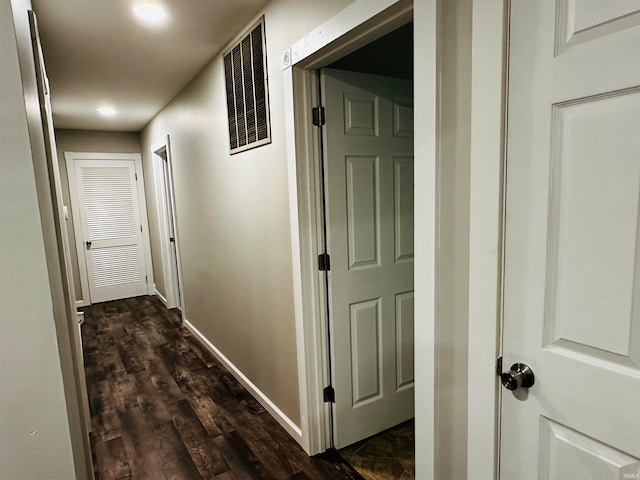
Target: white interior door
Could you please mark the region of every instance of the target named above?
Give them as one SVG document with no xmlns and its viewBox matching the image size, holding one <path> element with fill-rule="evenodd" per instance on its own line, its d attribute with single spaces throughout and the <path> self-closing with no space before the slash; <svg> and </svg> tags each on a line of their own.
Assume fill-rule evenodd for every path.
<svg viewBox="0 0 640 480">
<path fill-rule="evenodd" d="M 536 376 L 532 388 L 519 388 L 512 392 L 502 388 L 501 477 L 506 480 L 560 479 L 611 480 L 640 477 L 640 258 L 639 253 L 640 139 L 640 0 L 520 0 L 511 2 L 503 349 L 503 371 L 517 361 L 529 365 Z"/>
<path fill-rule="evenodd" d="M 80 229 L 76 226 L 78 251 L 83 252 L 85 265 L 91 303 L 93 303 L 148 294 L 148 282 L 145 261 L 145 248 L 138 192 L 135 160 L 115 160 L 77 159 L 72 160 L 77 202 L 74 208 L 78 215 Z"/>
<path fill-rule="evenodd" d="M 167 210 L 167 221 L 169 234 L 170 252 L 171 274 L 173 286 L 173 292 L 175 300 L 175 306 L 182 311 L 182 302 L 180 285 L 179 264 L 177 248 L 177 239 L 175 223 L 175 213 L 173 187 L 171 176 L 171 171 L 169 163 L 168 150 L 166 150 L 163 162 L 166 189 L 165 190 Z"/>
<path fill-rule="evenodd" d="M 155 152 L 159 167 L 159 176 L 156 187 L 159 191 L 159 213 L 162 217 L 161 222 L 166 239 L 163 246 L 167 251 L 164 259 L 166 300 L 168 308 L 175 308 L 182 309 L 178 264 L 177 243 L 175 228 L 175 218 L 173 186 L 171 175 L 169 142 L 167 142 L 162 149 Z"/>
<path fill-rule="evenodd" d="M 334 417 L 334 446 L 340 448 L 409 419 L 414 416 L 413 324 L 414 320 L 413 279 L 413 127 L 412 86 L 409 81 L 335 70 L 322 70 L 321 88 L 326 115 L 326 124 L 323 131 L 327 244 L 331 260 L 329 275 L 329 307 L 332 377 L 335 390 Z"/>
</svg>

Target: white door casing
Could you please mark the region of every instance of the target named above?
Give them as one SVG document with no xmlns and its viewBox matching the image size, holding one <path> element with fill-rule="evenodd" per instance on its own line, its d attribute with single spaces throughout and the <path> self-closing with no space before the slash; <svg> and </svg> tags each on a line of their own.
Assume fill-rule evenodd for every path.
<svg viewBox="0 0 640 480">
<path fill-rule="evenodd" d="M 326 69 L 321 71 L 321 89 L 327 124 L 323 127 L 328 252 L 331 258 L 329 277 L 329 314 L 333 385 L 335 389 L 334 422 L 334 446 L 340 448 L 414 417 L 413 327 L 414 307 L 413 295 L 413 117 L 411 81 Z"/>
<path fill-rule="evenodd" d="M 83 295 L 85 302 L 87 298 L 93 303 L 148 294 L 152 293 L 153 278 L 150 263 L 150 252 L 141 164 L 139 154 L 94 154 L 65 152 L 73 210 L 74 226 Z"/>
<path fill-rule="evenodd" d="M 91 428 L 91 417 L 83 358 L 82 339 L 80 316 L 76 308 L 75 290 L 71 262 L 71 254 L 65 220 L 61 183 L 50 94 L 50 86 L 45 65 L 36 15 L 31 9 L 28 13 L 36 74 L 40 111 L 45 147 L 49 186 L 53 212 L 61 281 L 65 307 L 65 326 L 69 334 L 69 353 L 73 363 L 73 382 L 75 386 L 75 402 L 69 398 L 71 391 L 66 394 L 70 406 L 76 405 L 82 417 L 79 427 L 82 438 L 82 446 L 73 456 L 81 454 L 81 449 L 84 458 L 75 459 L 77 474 L 86 476 L 89 480 L 93 480 L 94 476 L 92 465 L 89 435 Z M 64 349 L 65 341 L 59 337 L 60 347 Z M 75 427 L 71 431 L 72 436 L 78 433 Z M 65 369 L 63 360 L 63 374 Z M 84 463 L 84 468 L 79 465 Z"/>
<path fill-rule="evenodd" d="M 602 1 L 543 0 L 511 2 L 505 244 L 503 371 L 516 362 L 524 362 L 533 369 L 537 382 L 528 390 L 502 391 L 500 473 L 505 480 L 562 479 L 617 480 L 640 475 L 640 285 L 639 231 L 640 167 L 640 63 L 637 51 L 640 44 L 640 2 L 636 0 Z"/>
<path fill-rule="evenodd" d="M 316 164 L 319 160 L 316 128 L 311 125 L 312 107 L 317 106 L 316 70 L 353 51 L 357 45 L 363 45 L 377 39 L 382 31 L 390 31 L 412 19 L 421 27 L 414 30 L 415 51 L 414 56 L 415 76 L 420 79 L 420 88 L 415 91 L 414 127 L 422 133 L 415 140 L 415 156 L 420 159 L 414 165 L 414 210 L 420 219 L 415 225 L 415 309 L 420 319 L 415 326 L 415 393 L 418 405 L 416 412 L 416 447 L 421 452 L 416 458 L 416 475 L 420 478 L 430 478 L 434 476 L 436 424 L 434 420 L 436 399 L 434 382 L 436 367 L 435 330 L 436 196 L 436 172 L 438 119 L 437 97 L 439 72 L 437 23 L 439 6 L 437 2 L 413 2 L 402 0 L 355 0 L 352 4 L 293 44 L 282 56 L 289 196 L 296 336 L 299 371 L 299 392 L 301 403 L 301 444 L 308 454 L 321 453 L 330 447 L 329 430 L 329 404 L 324 402 L 322 392 L 328 377 L 328 362 L 326 358 L 324 307 L 325 292 L 317 268 L 317 256 L 320 246 L 319 185 Z M 496 359 L 492 351 L 491 364 Z"/>
</svg>

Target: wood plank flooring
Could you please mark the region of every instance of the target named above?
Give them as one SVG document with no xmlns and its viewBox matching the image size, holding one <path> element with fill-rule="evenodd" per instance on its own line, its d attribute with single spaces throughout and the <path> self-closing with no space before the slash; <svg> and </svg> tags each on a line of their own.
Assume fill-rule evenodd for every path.
<svg viewBox="0 0 640 480">
<path fill-rule="evenodd" d="M 414 420 L 406 422 L 381 433 L 340 450 L 339 454 L 367 480 L 415 480 L 415 427 Z"/>
<path fill-rule="evenodd" d="M 85 322 L 82 326 L 86 372 L 92 419 L 91 439 L 96 480 L 187 480 L 208 479 L 231 480 L 277 479 L 362 480 L 361 476 L 334 453 L 309 458 L 301 448 L 219 362 L 210 355 L 188 331 L 180 326 L 178 312 L 167 310 L 155 297 L 139 297 L 85 307 Z"/>
</svg>

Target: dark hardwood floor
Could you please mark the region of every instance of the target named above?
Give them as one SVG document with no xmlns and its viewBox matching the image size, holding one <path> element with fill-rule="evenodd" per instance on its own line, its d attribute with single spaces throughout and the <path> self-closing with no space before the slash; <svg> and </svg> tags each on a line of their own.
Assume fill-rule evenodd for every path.
<svg viewBox="0 0 640 480">
<path fill-rule="evenodd" d="M 344 458 L 367 480 L 415 480 L 415 422 L 411 420 L 340 450 L 339 454 Z"/>
<path fill-rule="evenodd" d="M 100 480 L 119 479 L 179 480 L 204 479 L 236 480 L 271 479 L 363 479 L 335 453 L 309 458 L 301 448 L 219 362 L 210 355 L 187 330 L 180 326 L 178 312 L 168 310 L 154 297 L 139 297 L 85 307 L 85 322 L 82 328 L 86 371 L 92 419 L 91 439 L 96 477 Z"/>
</svg>

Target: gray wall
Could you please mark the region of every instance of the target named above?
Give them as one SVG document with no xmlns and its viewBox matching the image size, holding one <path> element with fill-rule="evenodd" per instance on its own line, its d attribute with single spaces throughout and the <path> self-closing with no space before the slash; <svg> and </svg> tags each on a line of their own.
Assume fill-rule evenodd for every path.
<svg viewBox="0 0 640 480">
<path fill-rule="evenodd" d="M 0 0 L 0 124 L 0 142 L 2 146 L 0 186 L 0 296 L 2 333 L 0 339 L 0 478 L 16 480 L 44 479 L 65 480 L 75 479 L 69 420 L 66 409 L 61 362 L 54 315 L 55 310 L 45 254 L 45 245 L 38 201 L 29 126 L 40 123 L 27 13 L 31 3 L 27 0 Z M 18 50 L 26 68 L 21 75 Z M 14 29 L 12 10 L 16 18 Z"/>
<path fill-rule="evenodd" d="M 126 132 L 94 131 L 56 129 L 55 133 L 64 204 L 68 207 L 69 217 L 67 221 L 68 235 L 70 241 L 71 257 L 76 298 L 83 301 L 80 280 L 72 211 L 64 152 L 88 152 L 111 153 L 141 153 L 139 133 Z"/>
<path fill-rule="evenodd" d="M 311 0 L 274 0 L 265 8 L 265 24 L 273 143 L 230 157 L 229 152 L 223 67 L 221 56 L 216 57 L 142 132 L 143 155 L 146 179 L 153 178 L 150 146 L 170 134 L 174 172 L 178 238 L 180 243 L 186 318 L 194 325 L 296 424 L 300 422 L 294 312 L 284 116 L 282 54 L 289 46 L 349 4 L 350 0 L 317 1 Z M 157 236 L 155 193 L 148 180 L 146 190 L 152 234 Z M 160 262 L 154 249 L 154 265 Z"/>
</svg>

